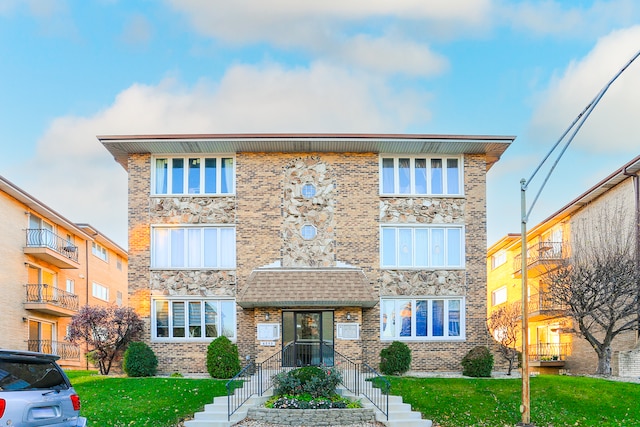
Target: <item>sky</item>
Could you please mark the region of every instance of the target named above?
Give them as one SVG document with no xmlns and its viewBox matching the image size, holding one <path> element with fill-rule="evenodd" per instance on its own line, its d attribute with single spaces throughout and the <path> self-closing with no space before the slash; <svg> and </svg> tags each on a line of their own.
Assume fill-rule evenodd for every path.
<svg viewBox="0 0 640 427">
<path fill-rule="evenodd" d="M 0 175 L 72 221 L 90 224 L 127 249 L 127 174 L 95 137 L 118 134 L 307 132 L 320 133 L 400 133 L 516 136 L 515 141 L 487 175 L 487 225 L 489 246 L 508 233 L 520 233 L 520 179 L 528 179 L 565 130 L 614 75 L 640 50 L 640 3 L 635 0 L 590 1 L 416 0 L 230 0 L 0 0 Z M 532 227 L 640 153 L 640 133 L 636 125 L 640 117 L 640 59 L 632 63 L 604 95 L 555 167 L 527 221 Z M 528 184 L 527 199 L 531 201 L 545 180 L 545 167 Z"/>
</svg>

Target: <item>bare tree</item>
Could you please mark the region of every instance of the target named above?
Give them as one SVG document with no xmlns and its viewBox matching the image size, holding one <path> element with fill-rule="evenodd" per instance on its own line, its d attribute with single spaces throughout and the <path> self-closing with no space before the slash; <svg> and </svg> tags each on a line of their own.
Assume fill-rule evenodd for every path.
<svg viewBox="0 0 640 427">
<path fill-rule="evenodd" d="M 548 272 L 549 290 L 553 299 L 558 305 L 566 308 L 566 315 L 572 318 L 579 334 L 585 338 L 594 349 L 598 357 L 596 374 L 611 375 L 612 343 L 616 336 L 626 331 L 638 330 L 638 297 L 640 278 L 635 257 L 635 231 L 624 208 L 621 203 L 610 203 L 608 207 L 592 208 L 586 218 L 572 224 L 571 245 L 571 254 L 560 263 L 559 267 Z"/>
<path fill-rule="evenodd" d="M 520 329 L 520 311 L 517 305 L 511 304 L 499 308 L 493 311 L 487 320 L 487 326 L 490 333 L 499 345 L 498 353 L 508 362 L 508 370 L 507 375 L 510 375 L 515 362 L 517 364 L 520 353 L 516 346 L 518 336 Z"/>
<path fill-rule="evenodd" d="M 68 339 L 73 343 L 85 342 L 88 346 L 91 357 L 98 366 L 101 375 L 108 375 L 114 359 L 124 351 L 128 343 L 139 337 L 143 330 L 143 322 L 131 307 L 118 307 L 114 305 L 106 306 L 87 306 L 81 308 L 77 315 L 73 316 L 69 330 Z"/>
</svg>

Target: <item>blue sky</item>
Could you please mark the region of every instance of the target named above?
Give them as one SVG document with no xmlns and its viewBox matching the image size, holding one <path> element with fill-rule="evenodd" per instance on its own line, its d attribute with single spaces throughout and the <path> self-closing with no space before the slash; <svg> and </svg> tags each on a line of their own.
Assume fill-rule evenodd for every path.
<svg viewBox="0 0 640 427">
<path fill-rule="evenodd" d="M 575 117 L 610 79 L 640 48 L 640 4 L 634 0 L 594 1 L 398 0 L 305 1 L 301 0 L 94 0 L 0 0 L 0 174 L 71 220 L 89 223 L 126 248 L 126 174 L 97 140 L 96 135 L 123 134 L 249 132 L 327 132 L 515 135 L 516 141 L 487 175 L 488 244 L 511 232 L 520 232 L 520 179 L 527 177 Z M 640 59 L 619 78 L 594 111 L 558 165 L 530 217 L 532 226 L 640 153 L 640 138 L 636 124 L 640 107 Z M 542 179 L 540 175 L 530 184 L 531 199 Z"/>
</svg>

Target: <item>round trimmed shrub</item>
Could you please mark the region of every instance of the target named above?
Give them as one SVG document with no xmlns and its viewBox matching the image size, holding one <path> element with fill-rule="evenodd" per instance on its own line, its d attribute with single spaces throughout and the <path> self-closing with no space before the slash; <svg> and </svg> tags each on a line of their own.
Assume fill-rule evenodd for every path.
<svg viewBox="0 0 640 427">
<path fill-rule="evenodd" d="M 381 350 L 380 355 L 380 365 L 379 367 L 381 372 L 386 375 L 400 375 L 409 370 L 411 363 L 411 351 L 407 345 L 399 341 L 393 341 L 390 346 Z"/>
<path fill-rule="evenodd" d="M 461 363 L 463 367 L 463 375 L 471 377 L 491 377 L 491 374 L 494 362 L 494 358 L 487 346 L 477 346 L 468 352 L 463 359 Z"/>
<path fill-rule="evenodd" d="M 158 361 L 152 349 L 145 342 L 131 342 L 124 353 L 122 365 L 123 369 L 129 377 L 146 377 L 155 375 L 157 369 Z"/>
<path fill-rule="evenodd" d="M 237 346 L 231 342 L 226 336 L 220 336 L 211 342 L 207 349 L 207 357 L 206 361 L 207 369 L 212 378 L 221 379 L 229 379 L 236 375 L 241 369 L 238 350 Z"/>
</svg>

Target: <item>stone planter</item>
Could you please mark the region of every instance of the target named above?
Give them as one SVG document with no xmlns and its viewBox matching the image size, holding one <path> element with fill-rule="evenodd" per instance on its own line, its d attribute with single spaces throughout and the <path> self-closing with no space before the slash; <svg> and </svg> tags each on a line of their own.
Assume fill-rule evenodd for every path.
<svg viewBox="0 0 640 427">
<path fill-rule="evenodd" d="M 247 417 L 263 422 L 286 425 L 308 425 L 319 426 L 342 425 L 371 422 L 375 422 L 375 414 L 373 409 L 363 408 L 327 409 L 277 409 L 260 407 L 248 409 Z"/>
</svg>

